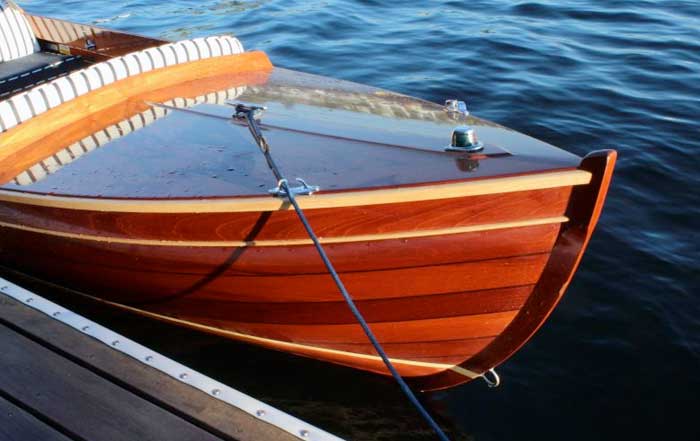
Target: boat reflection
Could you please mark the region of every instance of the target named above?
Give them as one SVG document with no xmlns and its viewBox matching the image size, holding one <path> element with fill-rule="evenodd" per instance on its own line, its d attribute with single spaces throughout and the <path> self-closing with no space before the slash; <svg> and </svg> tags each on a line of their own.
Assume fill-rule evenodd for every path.
<svg viewBox="0 0 700 441">
<path fill-rule="evenodd" d="M 476 159 L 472 159 L 468 157 L 459 157 L 455 158 L 455 162 L 460 170 L 466 172 L 473 172 L 477 170 L 479 166 L 479 161 Z"/>
</svg>

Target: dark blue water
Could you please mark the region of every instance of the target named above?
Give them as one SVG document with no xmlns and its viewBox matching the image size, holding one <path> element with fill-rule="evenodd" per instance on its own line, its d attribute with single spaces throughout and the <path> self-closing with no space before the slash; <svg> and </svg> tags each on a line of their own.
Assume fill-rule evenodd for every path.
<svg viewBox="0 0 700 441">
<path fill-rule="evenodd" d="M 499 370 L 505 380 L 499 389 L 489 390 L 480 381 L 425 398 L 458 436 L 481 440 L 700 439 L 700 211 L 700 1 L 592 1 L 467 1 L 277 0 L 79 1 L 35 0 L 20 2 L 31 12 L 171 39 L 234 32 L 248 48 L 264 49 L 276 65 L 366 83 L 439 102 L 455 97 L 467 100 L 473 113 L 560 146 L 580 155 L 599 148 L 616 148 L 621 156 L 605 211 L 586 256 L 563 302 L 534 340 Z M 379 378 L 140 321 L 117 314 L 103 313 L 102 319 L 140 340 L 253 394 L 352 439 L 417 439 L 428 432 L 391 384 Z"/>
</svg>

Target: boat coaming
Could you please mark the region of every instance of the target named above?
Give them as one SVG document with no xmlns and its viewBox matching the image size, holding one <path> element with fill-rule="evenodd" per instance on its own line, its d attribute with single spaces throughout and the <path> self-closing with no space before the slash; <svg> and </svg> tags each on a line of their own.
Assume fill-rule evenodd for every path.
<svg viewBox="0 0 700 441">
<path fill-rule="evenodd" d="M 327 151 L 335 154 L 330 137 L 360 150 L 362 142 L 376 149 L 398 148 L 397 160 L 367 166 L 399 170 L 367 185 L 357 176 L 336 176 L 340 188 L 299 199 L 307 215 L 363 314 L 401 373 L 423 389 L 445 388 L 465 382 L 500 364 L 529 339 L 554 308 L 571 279 L 599 216 L 614 164 L 614 151 L 593 153 L 579 163 L 577 158 L 508 130 L 474 119 L 486 132 L 487 150 L 477 155 L 446 153 L 429 133 L 421 138 L 416 131 L 436 129 L 419 120 L 445 127 L 451 121 L 438 106 L 370 88 L 281 70 L 257 80 L 228 78 L 226 86 L 250 85 L 250 97 L 270 106 L 270 121 L 284 129 L 267 128 L 273 140 L 282 132 L 298 142 L 325 130 Z M 383 364 L 352 317 L 294 213 L 285 201 L 261 194 L 269 187 L 258 188 L 264 171 L 237 185 L 249 185 L 252 193 L 242 196 L 204 195 L 194 198 L 156 196 L 149 198 L 104 196 L 105 189 L 85 188 L 86 194 L 48 194 L 30 185 L 26 190 L 10 186 L 0 192 L 0 259 L 4 265 L 65 286 L 114 305 L 156 318 L 279 350 L 386 374 Z M 76 131 L 47 146 L 36 132 L 24 152 L 26 167 L 87 133 L 71 110 L 62 109 Z M 401 130 L 381 131 L 342 126 L 343 112 L 352 112 L 371 127 L 365 116 L 400 112 L 403 107 L 408 115 L 392 116 Z M 99 129 L 143 108 L 144 99 L 132 97 L 97 110 L 110 118 L 92 118 Z M 307 111 L 313 105 L 326 110 L 295 122 L 281 108 L 295 105 Z M 327 189 L 333 174 L 306 164 L 305 178 L 314 177 Z M 399 161 L 408 150 L 420 153 L 411 175 Z M 144 88 L 150 99 L 166 100 L 166 94 L 182 94 L 184 89 L 176 85 L 157 96 Z M 443 163 L 451 164 L 442 180 L 431 179 L 429 173 Z M 284 153 L 287 144 L 273 142 L 273 151 Z M 199 80 L 194 88 L 187 96 L 202 94 Z M 12 140 L 28 135 L 15 129 Z M 59 137 L 56 126 L 51 126 L 49 135 Z M 55 120 L 56 112 L 47 112 L 47 120 Z M 253 88 L 266 81 L 271 87 Z M 203 110 L 226 112 L 220 107 Z"/>
</svg>

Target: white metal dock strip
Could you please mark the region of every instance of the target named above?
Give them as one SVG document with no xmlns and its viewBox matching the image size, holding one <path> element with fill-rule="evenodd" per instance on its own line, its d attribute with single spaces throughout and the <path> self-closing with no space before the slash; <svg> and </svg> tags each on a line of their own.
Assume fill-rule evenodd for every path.
<svg viewBox="0 0 700 441">
<path fill-rule="evenodd" d="M 323 441 L 344 441 L 340 438 L 324 431 L 200 373 L 77 314 L 0 277 L 0 293 L 4 294 L 113 348 L 181 382 L 189 385 L 219 400 L 244 411 L 259 420 L 263 421 L 304 440 Z"/>
</svg>

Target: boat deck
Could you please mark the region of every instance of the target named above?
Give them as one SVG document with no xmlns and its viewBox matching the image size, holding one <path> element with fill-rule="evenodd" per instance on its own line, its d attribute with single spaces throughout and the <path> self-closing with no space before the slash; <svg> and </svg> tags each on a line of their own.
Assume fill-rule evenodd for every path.
<svg viewBox="0 0 700 441">
<path fill-rule="evenodd" d="M 69 129 L 54 130 L 52 136 L 57 136 L 53 152 L 6 182 L 0 181 L 2 191 L 93 198 L 145 199 L 186 199 L 267 196 L 276 183 L 246 126 L 232 120 L 234 108 L 226 103 L 242 102 L 266 106 L 261 125 L 279 167 L 288 178 L 302 177 L 311 184 L 320 186 L 322 193 L 403 187 L 450 182 L 457 182 L 576 169 L 581 158 L 550 145 L 473 116 L 456 116 L 446 112 L 443 106 L 381 90 L 282 69 L 274 68 L 271 72 L 222 75 L 206 81 L 199 80 L 156 91 L 131 97 L 128 105 L 110 110 L 107 116 L 117 124 L 107 124 L 106 118 L 86 114 L 73 133 Z M 474 153 L 445 151 L 455 127 L 466 124 L 474 127 L 485 147 Z M 101 121 L 88 130 L 88 121 Z"/>
<path fill-rule="evenodd" d="M 286 440 L 303 439 L 334 440 L 338 438 L 198 373 L 5 280 L 0 279 L 0 368 L 0 440 L 111 440 Z"/>
</svg>

